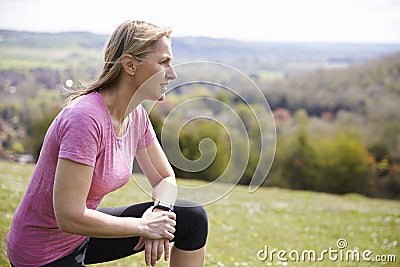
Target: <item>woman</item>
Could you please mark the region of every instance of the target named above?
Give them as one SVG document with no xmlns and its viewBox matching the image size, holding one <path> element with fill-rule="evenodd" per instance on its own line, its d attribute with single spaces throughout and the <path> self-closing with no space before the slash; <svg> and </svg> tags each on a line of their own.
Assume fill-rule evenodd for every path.
<svg viewBox="0 0 400 267">
<path fill-rule="evenodd" d="M 165 29 L 143 21 L 126 21 L 117 27 L 107 43 L 103 70 L 98 79 L 83 91 L 73 95 L 48 129 L 36 167 L 24 196 L 14 215 L 7 240 L 7 252 L 12 266 L 81 266 L 118 259 L 144 250 L 146 264 L 154 266 L 164 253 L 165 260 L 169 260 L 169 241 L 174 242 L 170 258 L 170 266 L 203 266 L 207 231 L 207 218 L 204 208 L 188 201 L 176 200 L 177 188 L 173 171 L 156 137 L 146 112 L 140 103 L 144 100 L 163 100 L 168 82 L 177 77 L 171 65 L 172 54 L 169 28 Z M 97 209 L 104 195 L 124 185 L 130 179 L 132 167 L 126 162 L 133 162 L 134 156 L 153 188 L 153 202 L 137 204 L 127 207 Z"/>
</svg>

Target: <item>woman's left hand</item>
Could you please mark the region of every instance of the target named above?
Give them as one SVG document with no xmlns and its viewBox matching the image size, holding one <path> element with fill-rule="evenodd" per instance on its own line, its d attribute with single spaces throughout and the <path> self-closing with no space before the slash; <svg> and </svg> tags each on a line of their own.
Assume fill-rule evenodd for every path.
<svg viewBox="0 0 400 267">
<path fill-rule="evenodd" d="M 134 250 L 138 251 L 139 250 L 144 246 L 145 246 L 145 262 L 147 266 L 155 266 L 157 261 L 161 258 L 163 252 L 164 250 L 164 257 L 165 261 L 169 261 L 169 240 L 165 239 L 159 239 L 155 240 L 142 237 L 141 236 L 138 243 L 135 247 Z"/>
</svg>

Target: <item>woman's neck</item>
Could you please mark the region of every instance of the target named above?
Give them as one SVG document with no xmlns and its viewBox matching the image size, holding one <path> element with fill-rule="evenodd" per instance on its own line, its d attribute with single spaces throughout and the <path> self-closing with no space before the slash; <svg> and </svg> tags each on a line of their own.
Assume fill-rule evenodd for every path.
<svg viewBox="0 0 400 267">
<path fill-rule="evenodd" d="M 122 137 L 126 131 L 128 123 L 128 117 L 131 112 L 142 102 L 139 98 L 134 96 L 134 94 L 129 87 L 124 87 L 113 86 L 102 89 L 98 92 L 103 98 L 110 115 L 112 123 L 115 133 L 118 137 Z"/>
<path fill-rule="evenodd" d="M 111 86 L 103 89 L 98 92 L 103 98 L 110 114 L 112 118 L 122 124 L 128 116 L 142 101 L 139 97 L 135 96 L 134 91 L 128 86 L 119 86 L 118 85 Z"/>
</svg>

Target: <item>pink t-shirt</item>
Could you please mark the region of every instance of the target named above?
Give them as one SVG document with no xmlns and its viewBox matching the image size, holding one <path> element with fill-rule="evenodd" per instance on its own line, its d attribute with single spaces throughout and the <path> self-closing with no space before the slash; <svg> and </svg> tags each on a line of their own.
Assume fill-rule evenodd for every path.
<svg viewBox="0 0 400 267">
<path fill-rule="evenodd" d="M 87 237 L 61 232 L 58 228 L 53 209 L 53 186 L 57 161 L 59 157 L 72 160 L 95 168 L 90 189 L 86 202 L 87 208 L 96 209 L 104 196 L 126 184 L 131 176 L 133 160 L 137 149 L 142 149 L 147 147 L 156 140 L 155 134 L 145 109 L 140 105 L 130 114 L 128 129 L 125 135 L 121 138 L 116 136 L 111 122 L 111 118 L 101 95 L 97 93 L 91 93 L 76 99 L 61 111 L 50 126 L 46 134 L 40 156 L 24 196 L 14 215 L 7 239 L 7 253 L 11 261 L 16 267 L 37 266 L 49 263 L 70 253 L 78 247 Z"/>
</svg>

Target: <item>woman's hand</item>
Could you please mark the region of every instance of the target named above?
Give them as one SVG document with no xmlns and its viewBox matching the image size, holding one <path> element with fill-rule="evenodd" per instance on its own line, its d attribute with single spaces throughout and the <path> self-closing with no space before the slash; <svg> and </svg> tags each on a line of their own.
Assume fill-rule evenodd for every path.
<svg viewBox="0 0 400 267">
<path fill-rule="evenodd" d="M 161 257 L 164 250 L 164 260 L 167 261 L 169 260 L 169 240 L 167 239 L 160 239 L 154 240 L 146 238 L 142 236 L 139 241 L 137 245 L 135 246 L 134 250 L 140 250 L 143 246 L 144 244 L 145 248 L 145 262 L 147 266 L 155 266 L 157 261 L 161 259 Z"/>
<path fill-rule="evenodd" d="M 142 219 L 142 232 L 141 236 L 146 238 L 155 240 L 156 239 L 164 239 L 173 240 L 174 236 L 176 221 L 176 217 L 175 213 L 166 211 L 162 211 L 152 212 L 153 206 L 152 206 L 143 214 Z"/>
<path fill-rule="evenodd" d="M 150 207 L 142 216 L 144 227 L 143 233 L 139 240 L 138 244 L 135 246 L 134 250 L 139 250 L 145 245 L 145 259 L 146 265 L 150 265 L 155 266 L 156 263 L 161 257 L 164 250 L 164 258 L 167 262 L 169 259 L 169 241 L 173 239 L 174 237 L 173 233 L 175 232 L 176 218 L 176 213 L 159 210 L 153 211 L 153 207 Z"/>
</svg>

